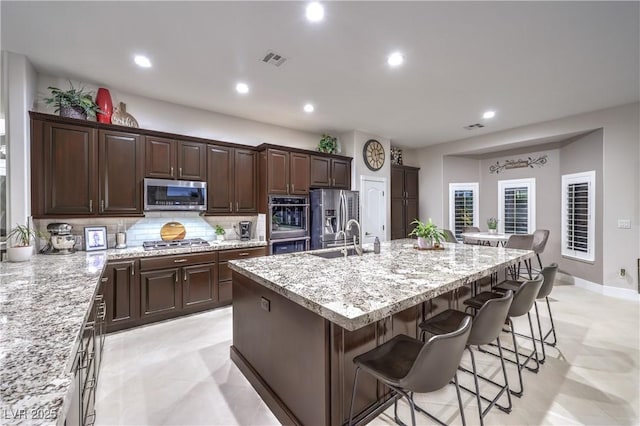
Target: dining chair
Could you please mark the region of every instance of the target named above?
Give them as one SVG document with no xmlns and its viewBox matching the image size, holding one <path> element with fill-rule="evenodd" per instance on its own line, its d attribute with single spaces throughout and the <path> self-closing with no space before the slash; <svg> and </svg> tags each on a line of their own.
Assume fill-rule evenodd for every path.
<svg viewBox="0 0 640 426">
<path fill-rule="evenodd" d="M 442 229 L 442 231 L 445 237 L 445 242 L 454 243 L 460 243 L 451 230 L 447 229 Z"/>
<path fill-rule="evenodd" d="M 515 234 L 510 236 L 505 245 L 504 248 L 527 250 L 532 250 L 533 242 L 533 234 Z M 508 268 L 512 277 L 515 281 L 520 275 L 520 261 L 519 263 Z M 532 279 L 531 259 L 525 259 L 524 262 L 528 273 L 529 279 Z"/>
<path fill-rule="evenodd" d="M 533 234 L 533 240 L 532 249 L 536 254 L 539 264 L 540 269 L 544 269 L 543 268 L 540 255 L 544 252 L 550 233 L 550 231 L 545 229 L 537 229 Z"/>
</svg>

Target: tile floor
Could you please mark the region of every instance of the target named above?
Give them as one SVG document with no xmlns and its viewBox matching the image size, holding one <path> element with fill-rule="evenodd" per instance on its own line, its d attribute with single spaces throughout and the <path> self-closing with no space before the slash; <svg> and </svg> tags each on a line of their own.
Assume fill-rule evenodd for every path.
<svg viewBox="0 0 640 426">
<path fill-rule="evenodd" d="M 209 312 L 110 335 L 107 339 L 96 403 L 97 425 L 237 425 L 270 425 L 279 423 L 228 357 L 231 340 L 231 307 Z M 640 425 L 639 379 L 640 375 L 638 324 L 640 317 L 639 303 L 606 297 L 574 286 L 556 286 L 552 294 L 552 306 L 559 340 L 558 349 L 548 349 L 547 360 L 537 375 L 524 371 L 525 393 L 521 399 L 515 398 L 513 411 L 509 416 L 494 408 L 485 419 L 486 425 L 562 425 L 579 424 L 602 425 Z M 454 387 L 449 385 L 441 391 L 415 398 L 419 404 L 447 423 L 460 424 Z M 482 373 L 501 379 L 500 371 L 494 358 L 481 354 L 477 360 Z M 478 424 L 477 407 L 473 395 L 462 393 L 467 424 Z M 393 424 L 393 412 L 390 408 L 371 423 L 378 425 Z M 399 403 L 400 418 L 410 423 L 408 405 Z M 417 424 L 435 424 L 425 416 L 417 414 Z M 471 387 L 470 377 L 459 372 L 461 382 Z M 511 383 L 518 379 L 513 366 L 509 365 Z M 462 365 L 469 365 L 469 358 L 465 355 Z M 517 328 L 521 331 L 526 323 L 519 322 Z M 486 393 L 492 388 L 482 386 Z M 504 335 L 503 342 L 510 340 Z"/>
</svg>

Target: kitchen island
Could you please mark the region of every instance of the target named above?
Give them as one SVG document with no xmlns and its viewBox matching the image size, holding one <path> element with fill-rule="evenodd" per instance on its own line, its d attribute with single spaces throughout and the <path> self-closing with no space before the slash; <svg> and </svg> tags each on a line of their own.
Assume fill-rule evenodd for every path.
<svg viewBox="0 0 640 426">
<path fill-rule="evenodd" d="M 230 356 L 283 424 L 340 425 L 347 421 L 355 368 L 352 359 L 401 333 L 416 336 L 418 325 L 423 319 L 441 309 L 457 305 L 457 290 L 534 255 L 532 251 L 446 243 L 443 250 L 425 251 L 414 249 L 414 240 L 397 240 L 381 244 L 381 254 L 366 253 L 362 256 L 323 258 L 313 252 L 289 254 L 229 262 L 233 273 L 233 343 Z M 391 399 L 388 390 L 366 375 L 358 383 L 358 397 L 354 409 L 359 421 L 367 422 L 373 415 L 372 408 Z"/>
</svg>

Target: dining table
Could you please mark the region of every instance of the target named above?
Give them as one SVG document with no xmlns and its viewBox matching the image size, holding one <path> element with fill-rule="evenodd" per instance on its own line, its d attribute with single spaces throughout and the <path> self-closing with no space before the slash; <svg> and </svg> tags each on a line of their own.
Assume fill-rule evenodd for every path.
<svg viewBox="0 0 640 426">
<path fill-rule="evenodd" d="M 461 234 L 465 243 L 470 243 L 479 241 L 485 245 L 504 246 L 512 234 L 501 233 L 481 232 L 468 232 Z"/>
</svg>

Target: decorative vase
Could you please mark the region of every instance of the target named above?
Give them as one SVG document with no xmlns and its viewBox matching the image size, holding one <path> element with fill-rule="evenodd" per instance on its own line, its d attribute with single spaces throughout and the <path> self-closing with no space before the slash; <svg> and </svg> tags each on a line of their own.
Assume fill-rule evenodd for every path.
<svg viewBox="0 0 640 426">
<path fill-rule="evenodd" d="M 433 240 L 429 238 L 429 239 L 421 237 L 418 237 L 417 240 L 418 247 L 421 249 L 428 249 L 433 248 Z"/>
<path fill-rule="evenodd" d="M 31 258 L 33 251 L 33 246 L 22 246 L 18 247 L 7 247 L 7 253 L 8 261 L 13 262 L 22 262 L 27 261 Z"/>
<path fill-rule="evenodd" d="M 495 234 L 497 233 L 497 229 L 495 228 L 489 228 L 488 230 L 489 234 Z"/>
<path fill-rule="evenodd" d="M 60 116 L 62 117 L 78 119 L 87 120 L 87 114 L 82 108 L 75 106 L 60 106 Z"/>
<path fill-rule="evenodd" d="M 224 237 L 225 239 L 224 235 L 220 234 L 217 234 L 217 240 L 220 241 L 224 241 Z"/>
<path fill-rule="evenodd" d="M 111 119 L 113 111 L 113 107 L 112 100 L 109 90 L 105 88 L 99 88 L 97 92 L 96 99 L 95 101 L 98 106 L 102 112 L 98 112 L 96 115 L 98 122 L 104 123 L 111 124 Z"/>
<path fill-rule="evenodd" d="M 111 118 L 112 125 L 113 124 L 135 128 L 139 128 L 138 123 L 136 119 L 130 114 L 126 112 L 126 104 L 120 102 L 118 107 L 115 108 Z"/>
</svg>

